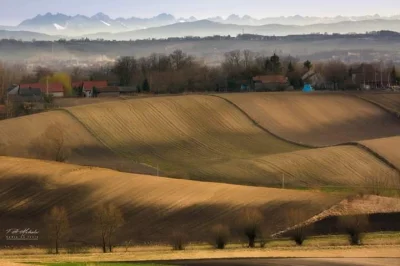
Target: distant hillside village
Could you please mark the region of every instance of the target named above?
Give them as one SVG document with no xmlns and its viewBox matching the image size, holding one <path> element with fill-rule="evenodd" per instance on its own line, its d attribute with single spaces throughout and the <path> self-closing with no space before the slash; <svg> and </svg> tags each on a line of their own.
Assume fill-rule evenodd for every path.
<svg viewBox="0 0 400 266">
<path fill-rule="evenodd" d="M 196 58 L 187 54 L 179 49 L 168 55 L 162 54 L 154 54 L 148 57 L 139 58 L 131 57 L 121 57 L 115 63 L 96 68 L 86 69 L 73 68 L 59 72 L 55 72 L 51 69 L 39 67 L 32 72 L 24 72 L 23 68 L 14 66 L 1 65 L 0 72 L 0 78 L 4 85 L 10 86 L 7 91 L 3 89 L 0 113 L 3 118 L 12 117 L 33 113 L 56 107 L 52 102 L 57 98 L 81 98 L 118 97 L 122 95 L 155 94 L 208 93 L 232 92 L 269 91 L 288 91 L 297 90 L 305 92 L 311 92 L 315 90 L 398 90 L 399 78 L 395 65 L 382 62 L 353 64 L 349 65 L 337 60 L 314 63 L 310 61 L 300 62 L 297 58 L 291 57 L 280 58 L 276 53 L 268 57 L 246 50 L 236 50 L 226 53 L 223 62 L 220 66 L 207 66 Z M 4 83 L 14 81 L 14 85 Z"/>
</svg>

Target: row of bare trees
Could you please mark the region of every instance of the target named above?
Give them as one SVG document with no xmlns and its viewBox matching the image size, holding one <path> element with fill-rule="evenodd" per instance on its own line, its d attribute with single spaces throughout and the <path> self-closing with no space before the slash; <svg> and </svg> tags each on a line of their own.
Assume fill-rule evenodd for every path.
<svg viewBox="0 0 400 266">
<path fill-rule="evenodd" d="M 104 253 L 108 252 L 112 252 L 112 242 L 118 229 L 124 224 L 124 219 L 121 210 L 112 204 L 108 204 L 97 208 L 94 212 L 93 217 L 93 224 L 100 239 L 102 244 L 102 249 Z M 51 248 L 55 248 L 55 253 L 59 254 L 60 247 L 64 241 L 68 238 L 70 231 L 69 217 L 65 208 L 56 206 L 45 216 L 45 220 L 47 227 L 49 240 L 51 244 Z"/>
<path fill-rule="evenodd" d="M 122 211 L 113 204 L 108 204 L 97 208 L 93 214 L 93 225 L 102 244 L 102 250 L 104 253 L 113 251 L 113 242 L 118 229 L 125 223 Z M 263 230 L 263 225 L 265 221 L 265 217 L 259 209 L 253 208 L 246 208 L 239 213 L 236 227 L 241 230 L 242 234 L 246 237 L 249 248 L 255 248 L 257 239 L 259 241 L 260 247 L 264 247 L 268 240 L 265 236 Z M 45 217 L 46 222 L 48 229 L 48 234 L 51 247 L 55 249 L 55 253 L 59 255 L 60 247 L 67 238 L 70 232 L 69 217 L 66 209 L 62 207 L 54 207 Z M 291 238 L 297 245 L 301 246 L 307 238 L 311 232 L 312 227 L 307 221 L 308 218 L 302 210 L 297 208 L 293 208 L 286 211 L 286 225 L 293 225 L 284 233 Z M 362 238 L 368 227 L 368 216 L 364 215 L 358 215 L 354 216 L 344 216 L 338 218 L 338 227 L 349 236 L 349 243 L 352 245 L 358 245 L 362 244 Z M 218 249 L 224 249 L 229 242 L 231 234 L 231 228 L 225 224 L 216 224 L 210 228 L 210 239 L 213 246 Z M 188 238 L 184 231 L 176 231 L 170 237 L 171 245 L 174 250 L 183 250 L 188 242 Z"/>
</svg>

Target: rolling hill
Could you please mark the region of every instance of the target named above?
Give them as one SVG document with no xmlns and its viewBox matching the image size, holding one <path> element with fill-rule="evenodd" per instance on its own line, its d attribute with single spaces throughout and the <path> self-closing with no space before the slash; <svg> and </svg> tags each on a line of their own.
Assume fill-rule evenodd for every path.
<svg viewBox="0 0 400 266">
<path fill-rule="evenodd" d="M 360 144 L 375 152 L 381 156 L 397 168 L 400 169 L 400 154 L 399 150 L 400 144 L 400 136 L 396 136 L 396 137 L 385 138 L 372 140 L 362 141 L 361 140 Z"/>
<path fill-rule="evenodd" d="M 283 190 L 240 186 L 172 179 L 123 173 L 105 169 L 85 167 L 60 163 L 7 157 L 0 157 L 0 230 L 8 228 L 34 228 L 42 232 L 39 243 L 46 243 L 46 227 L 42 217 L 54 206 L 63 206 L 67 208 L 72 229 L 70 239 L 75 242 L 98 243 L 92 217 L 94 209 L 104 204 L 112 203 L 122 209 L 126 222 L 118 238 L 119 243 L 130 239 L 141 243 L 167 240 L 174 231 L 184 232 L 190 236 L 190 241 L 207 240 L 210 226 L 220 223 L 231 225 L 233 229 L 237 226 L 235 222 L 240 212 L 247 207 L 259 208 L 267 218 L 264 224 L 265 233 L 275 232 L 286 228 L 285 212 L 286 208 L 302 208 L 309 218 L 340 202 L 346 196 L 342 194 L 328 194 L 319 192 Z"/>
<path fill-rule="evenodd" d="M 361 98 L 384 108 L 400 117 L 400 93 L 364 93 L 362 94 L 357 94 L 357 96 Z"/>
<path fill-rule="evenodd" d="M 227 102 L 212 96 L 177 96 L 175 97 L 162 97 L 123 101 L 117 104 L 107 103 L 69 108 L 68 111 L 72 114 L 81 122 L 103 143 L 112 150 L 121 155 L 139 162 L 159 167 L 169 176 L 177 176 L 185 178 L 196 177 L 196 172 L 207 167 L 211 164 L 237 159 L 249 159 L 259 156 L 299 150 L 301 147 L 276 138 L 257 127 L 244 115 Z M 213 181 L 212 176 L 206 176 L 204 180 Z"/>
<path fill-rule="evenodd" d="M 108 149 L 94 137 L 76 120 L 64 111 L 53 111 L 34 115 L 6 120 L 0 122 L 0 135 L 2 136 L 0 142 L 0 154 L 10 156 L 27 157 L 36 158 L 40 157 L 35 147 L 36 143 L 44 141 L 45 146 L 49 143 L 43 140 L 45 132 L 52 126 L 56 126 L 60 131 L 55 134 L 62 132 L 64 145 L 70 152 L 68 162 L 84 165 L 93 166 L 100 166 L 123 171 L 150 174 L 156 174 L 156 169 L 145 166 L 119 156 Z"/>
<path fill-rule="evenodd" d="M 390 186 L 397 186 L 400 178 L 396 167 L 398 163 L 392 161 L 398 159 L 398 152 L 388 150 L 386 144 L 371 142 L 318 149 L 310 149 L 290 143 L 272 135 L 254 123 L 247 115 L 225 100 L 217 97 L 195 95 L 146 98 L 78 106 L 52 112 L 0 122 L 0 132 L 3 155 L 24 157 L 41 158 L 34 153 L 27 153 L 49 126 L 55 124 L 65 134 L 65 144 L 72 151 L 68 161 L 75 164 L 105 167 L 123 171 L 156 175 L 158 169 L 163 176 L 214 182 L 259 186 L 281 187 L 285 177 L 285 186 L 290 188 L 305 187 L 368 187 L 382 177 Z M 249 94 L 251 99 L 259 99 L 259 95 Z M 370 108 L 375 109 L 374 105 L 366 104 Z M 334 122 L 337 116 L 331 115 Z M 326 129 L 331 125 L 327 122 Z M 293 97 L 297 95 L 286 94 Z"/>
<path fill-rule="evenodd" d="M 317 147 L 329 146 L 356 141 L 395 136 L 400 134 L 400 124 L 398 119 L 383 109 L 349 95 L 320 93 L 307 95 L 302 93 L 247 93 L 245 94 L 227 94 L 218 96 L 227 100 L 242 110 L 252 118 L 255 122 L 275 135 L 296 143 Z"/>
</svg>

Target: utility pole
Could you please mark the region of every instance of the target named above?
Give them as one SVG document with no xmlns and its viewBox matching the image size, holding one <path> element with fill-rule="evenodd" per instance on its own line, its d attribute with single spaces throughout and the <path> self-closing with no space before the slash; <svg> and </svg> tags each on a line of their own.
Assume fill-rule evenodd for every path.
<svg viewBox="0 0 400 266">
<path fill-rule="evenodd" d="M 159 164 L 157 164 L 157 175 L 159 178 Z"/>
<path fill-rule="evenodd" d="M 382 73 L 383 69 L 382 71 L 382 65 L 383 63 L 381 59 L 380 69 L 381 81 L 381 88 L 383 88 L 383 71 Z"/>
<path fill-rule="evenodd" d="M 49 94 L 48 89 L 49 85 L 48 80 L 48 76 L 46 76 L 46 96 L 50 95 Z"/>
<path fill-rule="evenodd" d="M 282 189 L 285 189 L 285 175 L 283 172 L 282 179 Z"/>
</svg>

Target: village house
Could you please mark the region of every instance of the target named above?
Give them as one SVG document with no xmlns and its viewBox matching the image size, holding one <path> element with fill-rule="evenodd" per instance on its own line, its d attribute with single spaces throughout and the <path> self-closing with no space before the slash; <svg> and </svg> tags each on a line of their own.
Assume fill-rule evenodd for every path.
<svg viewBox="0 0 400 266">
<path fill-rule="evenodd" d="M 264 75 L 260 76 L 257 76 L 253 77 L 253 81 L 255 90 L 257 91 L 261 91 L 272 90 L 272 91 L 277 90 L 283 90 L 287 89 L 290 85 L 288 79 L 288 78 L 283 75 Z"/>
<path fill-rule="evenodd" d="M 93 96 L 95 97 L 116 97 L 120 96 L 120 91 L 118 87 L 114 86 L 106 86 L 108 87 L 98 88 L 96 90 L 96 95 Z"/>
<path fill-rule="evenodd" d="M 47 84 L 37 83 L 33 83 L 29 84 L 20 84 L 19 87 L 18 92 L 17 94 L 21 96 L 41 96 L 41 94 L 46 95 L 51 95 L 54 97 L 64 97 L 64 88 L 62 84 L 60 83 L 51 83 Z"/>
<path fill-rule="evenodd" d="M 72 84 L 72 88 L 76 91 L 81 90 L 84 97 L 96 97 L 97 95 L 97 91 L 108 87 L 108 85 L 107 81 L 80 81 L 78 82 L 73 82 Z"/>
</svg>

